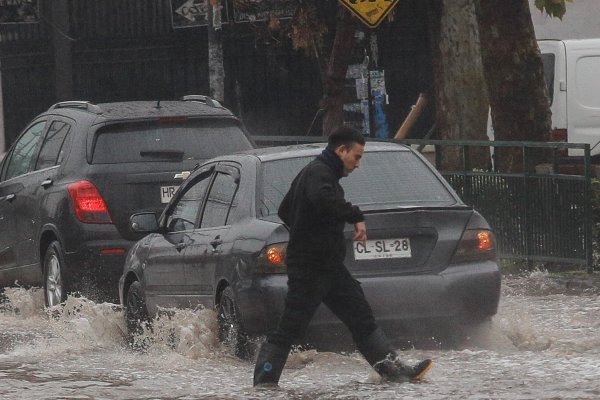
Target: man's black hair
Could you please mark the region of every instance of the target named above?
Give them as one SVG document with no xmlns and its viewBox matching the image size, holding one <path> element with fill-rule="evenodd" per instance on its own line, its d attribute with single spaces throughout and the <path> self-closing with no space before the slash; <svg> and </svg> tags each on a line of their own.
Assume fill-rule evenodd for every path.
<svg viewBox="0 0 600 400">
<path fill-rule="evenodd" d="M 334 150 L 340 146 L 343 145 L 348 148 L 355 144 L 365 145 L 365 139 L 361 132 L 351 127 L 343 126 L 338 128 L 331 133 L 328 138 L 328 143 L 327 147 L 332 150 Z"/>
</svg>

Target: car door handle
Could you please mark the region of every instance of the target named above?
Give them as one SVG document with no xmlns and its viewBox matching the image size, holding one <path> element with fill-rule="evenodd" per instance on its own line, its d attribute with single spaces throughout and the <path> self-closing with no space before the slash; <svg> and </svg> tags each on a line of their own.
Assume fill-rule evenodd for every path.
<svg viewBox="0 0 600 400">
<path fill-rule="evenodd" d="M 13 193 L 6 195 L 4 198 L 4 200 L 11 202 L 16 197 L 14 193 Z"/>
<path fill-rule="evenodd" d="M 52 179 L 47 179 L 41 182 L 41 186 L 45 188 L 51 185 L 52 185 L 53 182 Z"/>
<path fill-rule="evenodd" d="M 175 244 L 175 249 L 180 252 L 181 251 L 187 247 L 186 243 L 182 242 Z"/>
</svg>

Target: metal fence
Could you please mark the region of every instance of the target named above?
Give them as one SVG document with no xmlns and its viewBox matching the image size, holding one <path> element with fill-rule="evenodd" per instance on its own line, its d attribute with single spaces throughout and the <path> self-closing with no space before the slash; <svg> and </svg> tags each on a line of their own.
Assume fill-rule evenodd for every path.
<svg viewBox="0 0 600 400">
<path fill-rule="evenodd" d="M 482 213 L 491 225 L 497 236 L 499 258 L 585 265 L 590 273 L 593 269 L 592 244 L 591 176 L 590 147 L 586 144 L 523 142 L 451 141 L 408 139 L 399 143 L 415 146 L 419 150 L 433 150 L 430 159 L 464 201 Z M 475 147 L 489 147 L 491 151 L 503 148 L 521 148 L 524 164 L 531 162 L 531 154 L 533 149 L 546 149 L 555 155 L 550 171 L 543 173 L 506 173 L 495 171 L 475 170 L 469 167 L 468 149 Z M 254 136 L 254 141 L 260 146 L 308 143 L 326 141 L 325 137 Z M 583 152 L 579 174 L 561 172 L 559 150 L 578 149 Z M 443 146 L 458 146 L 462 157 L 462 168 L 456 171 L 440 170 L 442 150 Z"/>
</svg>

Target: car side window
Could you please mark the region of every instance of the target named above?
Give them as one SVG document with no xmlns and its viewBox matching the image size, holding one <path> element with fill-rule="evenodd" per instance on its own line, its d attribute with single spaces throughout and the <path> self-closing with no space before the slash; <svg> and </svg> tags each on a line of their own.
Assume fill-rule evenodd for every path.
<svg viewBox="0 0 600 400">
<path fill-rule="evenodd" d="M 198 214 L 209 185 L 212 174 L 207 174 L 205 177 L 190 187 L 188 189 L 179 199 L 175 205 L 172 213 L 167 222 L 167 227 L 170 232 L 174 232 L 190 230 L 194 229 Z"/>
<path fill-rule="evenodd" d="M 208 196 L 201 221 L 201 228 L 215 227 L 226 225 L 235 194 L 237 190 L 238 184 L 234 176 L 225 173 L 219 172 L 216 176 Z"/>
<path fill-rule="evenodd" d="M 64 155 L 64 144 L 70 130 L 70 126 L 62 121 L 54 121 L 50 126 L 46 135 L 36 163 L 35 170 L 38 170 L 54 166 L 60 164 Z"/>
<path fill-rule="evenodd" d="M 42 121 L 35 124 L 22 134 L 14 146 L 12 151 L 8 157 L 6 169 L 4 173 L 3 181 L 29 172 L 34 157 L 43 133 L 46 122 Z"/>
</svg>

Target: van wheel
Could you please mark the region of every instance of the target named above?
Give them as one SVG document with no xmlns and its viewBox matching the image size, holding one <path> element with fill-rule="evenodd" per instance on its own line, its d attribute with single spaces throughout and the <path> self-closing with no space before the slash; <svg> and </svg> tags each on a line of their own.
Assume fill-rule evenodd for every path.
<svg viewBox="0 0 600 400">
<path fill-rule="evenodd" d="M 64 259 L 64 255 L 60 243 L 57 241 L 53 241 L 48 247 L 45 254 L 43 263 L 45 303 L 47 307 L 53 307 L 65 301 L 67 297 L 67 290 L 68 288 L 66 279 L 66 265 Z"/>
<path fill-rule="evenodd" d="M 140 282 L 136 281 L 131 284 L 127 293 L 125 317 L 128 333 L 127 338 L 130 345 L 134 350 L 145 350 L 149 344 L 149 339 L 143 336 L 144 334 L 144 330 L 150 329 L 151 323 L 145 300 L 145 296 Z"/>
<path fill-rule="evenodd" d="M 233 290 L 229 287 L 223 290 L 217 309 L 218 325 L 219 340 L 233 351 L 236 356 L 245 359 L 252 359 L 255 349 L 253 344 L 249 339 L 248 335 L 244 332 L 240 322 L 239 313 L 234 296 Z"/>
</svg>

